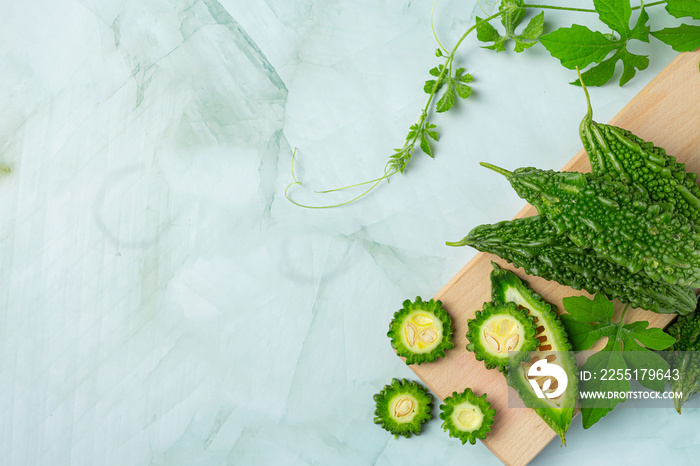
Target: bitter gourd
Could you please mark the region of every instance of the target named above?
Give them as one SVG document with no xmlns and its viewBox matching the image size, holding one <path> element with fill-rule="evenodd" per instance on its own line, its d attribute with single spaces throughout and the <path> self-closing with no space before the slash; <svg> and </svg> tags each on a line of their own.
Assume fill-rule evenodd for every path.
<svg viewBox="0 0 700 466">
<path fill-rule="evenodd" d="M 592 249 L 602 257 L 625 267 L 633 274 L 642 270 L 653 280 L 658 281 L 662 279 L 669 284 L 700 286 L 700 251 L 698 247 L 700 236 L 693 226 L 660 205 L 648 203 L 634 199 L 630 189 L 620 182 L 606 182 L 590 174 L 521 168 L 511 172 L 489 164 L 481 164 L 507 177 L 518 194 L 536 207 L 538 211 L 554 224 L 558 234 L 566 234 L 577 246 Z"/>
<path fill-rule="evenodd" d="M 406 358 L 406 364 L 420 364 L 426 362 L 431 362 L 445 355 L 445 351 L 451 349 L 454 345 L 451 340 L 452 334 L 451 320 L 448 314 L 443 310 L 441 301 L 432 299 L 426 302 L 418 296 L 415 301 L 405 300 L 402 308 L 395 313 L 387 335 L 391 339 L 391 343 L 398 355 Z"/>
<path fill-rule="evenodd" d="M 525 312 L 519 310 L 514 303 L 503 303 L 495 304 L 491 302 L 486 302 L 481 311 L 476 311 L 474 319 L 468 320 L 468 328 L 467 337 L 469 341 L 467 349 L 474 352 L 476 359 L 484 362 L 485 366 L 489 369 L 497 368 L 501 371 L 505 371 L 509 363 L 509 351 L 511 359 L 515 356 L 513 352 L 518 352 L 519 360 L 526 358 L 528 352 L 537 348 L 539 343 L 535 336 L 536 327 L 532 318 L 528 317 Z"/>
<path fill-rule="evenodd" d="M 671 392 L 682 393 L 681 397 L 673 398 L 674 405 L 680 415 L 682 405 L 700 391 L 700 307 L 695 312 L 686 316 L 680 316 L 672 325 L 667 328 L 667 333 L 676 339 L 676 343 L 665 351 L 668 356 L 670 368 L 677 371 L 677 379 L 673 373 L 669 381 Z"/>
<path fill-rule="evenodd" d="M 630 273 L 626 268 L 599 257 L 595 252 L 579 248 L 565 235 L 558 235 L 553 226 L 544 216 L 537 216 L 477 226 L 461 241 L 447 244 L 453 246 L 469 245 L 481 251 L 495 254 L 518 267 L 522 267 L 526 273 L 555 281 L 578 290 L 583 289 L 592 294 L 602 293 L 610 300 L 617 299 L 634 307 L 661 313 L 677 313 L 683 315 L 694 311 L 697 302 L 693 289 L 689 287 L 652 281 L 647 275 Z"/>
<path fill-rule="evenodd" d="M 393 434 L 396 439 L 400 435 L 409 438 L 412 434 L 420 435 L 423 423 L 432 418 L 431 412 L 432 406 L 432 397 L 425 388 L 418 384 L 405 379 L 401 380 L 394 378 L 391 383 L 387 385 L 378 393 L 373 396 L 376 403 L 374 423 L 379 425 L 386 430 Z"/>
<path fill-rule="evenodd" d="M 584 85 L 588 110 L 580 125 L 579 133 L 590 162 L 593 175 L 610 175 L 624 183 L 637 185 L 645 190 L 653 203 L 665 203 L 673 206 L 675 214 L 684 218 L 689 222 L 696 224 L 700 223 L 700 188 L 697 184 L 697 174 L 686 172 L 685 164 L 677 162 L 675 158 L 666 154 L 665 150 L 643 140 L 629 131 L 610 125 L 593 122 L 589 95 Z"/>
<path fill-rule="evenodd" d="M 527 312 L 529 316 L 533 317 L 537 328 L 536 338 L 540 341 L 536 352 L 531 353 L 532 358 L 522 363 L 516 369 L 512 368 L 508 369 L 507 383 L 516 390 L 526 406 L 532 408 L 559 436 L 563 444 L 566 444 L 565 436 L 573 418 L 578 394 L 578 370 L 565 329 L 558 316 L 553 305 L 545 301 L 525 284 L 517 275 L 492 263 L 494 269 L 490 274 L 491 281 L 492 301 L 498 303 L 511 302 Z M 538 398 L 528 380 L 527 374 L 532 364 L 540 359 L 544 359 L 561 367 L 567 375 L 567 387 L 563 394 L 553 399 Z M 546 377 L 535 378 L 542 389 Z M 550 389 L 555 390 L 558 386 L 551 384 Z"/>
<path fill-rule="evenodd" d="M 460 439 L 463 444 L 470 442 L 473 446 L 477 439 L 484 439 L 490 431 L 495 419 L 496 410 L 491 408 L 485 393 L 480 397 L 474 394 L 471 389 L 467 388 L 461 393 L 454 392 L 450 397 L 445 398 L 444 404 L 440 406 L 441 410 L 439 417 L 444 421 L 442 427 L 452 437 Z"/>
</svg>

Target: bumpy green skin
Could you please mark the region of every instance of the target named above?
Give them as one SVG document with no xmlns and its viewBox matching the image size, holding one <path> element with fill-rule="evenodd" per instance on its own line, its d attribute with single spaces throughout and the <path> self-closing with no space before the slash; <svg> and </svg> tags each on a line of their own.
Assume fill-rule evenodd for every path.
<svg viewBox="0 0 700 466">
<path fill-rule="evenodd" d="M 674 398 L 674 404 L 679 414 L 681 413 L 681 406 L 700 390 L 700 308 L 692 314 L 685 316 L 681 316 L 670 326 L 666 330 L 668 334 L 676 338 L 676 343 L 665 351 L 678 353 L 670 354 L 669 361 L 671 369 L 678 369 L 679 380 L 670 379 L 670 388 L 672 392 L 682 392 L 683 396 L 679 398 Z"/>
<path fill-rule="evenodd" d="M 696 184 L 697 175 L 693 173 L 686 173 L 685 164 L 678 163 L 675 158 L 667 155 L 664 149 L 656 147 L 651 143 L 645 141 L 626 130 L 613 126 L 594 122 L 590 113 L 581 122 L 579 133 L 590 161 L 593 175 L 610 175 L 614 178 L 625 183 L 638 185 L 644 189 L 653 203 L 665 203 L 671 205 L 675 214 L 684 218 L 689 222 L 696 224 L 700 223 L 700 187 Z"/>
<path fill-rule="evenodd" d="M 469 343 L 466 348 L 474 353 L 477 360 L 483 361 L 487 369 L 497 369 L 502 372 L 506 372 L 510 360 L 517 362 L 527 358 L 527 352 L 534 350 L 539 346 L 539 341 L 535 338 L 536 328 L 532 318 L 522 311 L 513 303 L 496 303 L 488 302 L 483 305 L 483 310 L 475 312 L 475 319 L 468 319 L 468 329 L 467 336 Z M 517 355 L 510 353 L 510 358 L 507 352 L 503 357 L 498 357 L 488 352 L 484 347 L 481 338 L 483 324 L 494 315 L 502 315 L 511 317 L 524 327 L 524 338 L 513 350 Z"/>
<path fill-rule="evenodd" d="M 421 297 L 416 297 L 416 301 L 412 302 L 408 299 L 403 302 L 403 307 L 394 314 L 387 336 L 391 339 L 391 344 L 399 356 L 406 358 L 406 364 L 421 364 L 425 362 L 431 362 L 437 359 L 445 356 L 445 351 L 454 347 L 452 340 L 451 342 L 453 331 L 450 317 L 442 307 L 442 301 L 432 299 L 428 302 L 422 301 Z M 419 310 L 434 316 L 436 320 L 442 322 L 442 336 L 441 341 L 432 351 L 425 353 L 414 352 L 411 348 L 406 346 L 402 340 L 401 335 L 404 319 L 414 312 Z"/>
<path fill-rule="evenodd" d="M 441 412 L 438 416 L 444 421 L 442 427 L 452 437 L 460 439 L 463 445 L 468 442 L 473 445 L 477 439 L 485 439 L 487 435 L 490 431 L 495 419 L 496 411 L 495 409 L 490 408 L 490 404 L 486 399 L 486 393 L 479 397 L 474 394 L 470 388 L 466 388 L 462 393 L 453 392 L 452 396 L 445 398 L 444 404 L 440 406 Z M 470 432 L 461 430 L 456 426 L 451 418 L 454 408 L 466 401 L 478 407 L 483 415 L 483 419 L 481 425 L 476 429 Z"/>
<path fill-rule="evenodd" d="M 700 286 L 700 235 L 696 232 L 695 227 L 658 204 L 649 204 L 636 199 L 628 186 L 618 182 L 607 182 L 589 174 L 522 168 L 512 172 L 484 164 L 505 175 L 518 194 L 536 207 L 540 213 L 553 223 L 558 233 L 565 234 L 579 247 L 592 249 L 602 257 L 625 267 L 633 274 L 642 270 L 654 281 L 663 280 L 670 284 Z"/>
<path fill-rule="evenodd" d="M 420 435 L 423 423 L 431 419 L 432 397 L 425 388 L 418 384 L 405 379 L 401 380 L 394 378 L 390 384 L 386 385 L 379 393 L 374 395 L 374 399 L 376 403 L 374 423 L 379 425 L 397 438 L 401 435 L 407 438 L 413 435 Z M 399 422 L 392 417 L 390 410 L 391 399 L 405 394 L 410 395 L 419 402 L 415 408 L 416 413 L 409 422 Z"/>
<path fill-rule="evenodd" d="M 573 418 L 578 394 L 578 370 L 565 329 L 555 310 L 554 306 L 544 300 L 516 275 L 492 263 L 494 269 L 491 274 L 492 298 L 494 302 L 512 302 L 521 308 L 526 309 L 529 315 L 537 319 L 536 324 L 545 328 L 537 336 L 547 336 L 545 343 L 552 348 L 539 347 L 542 352 L 552 351 L 557 352 L 561 358 L 559 365 L 567 372 L 568 382 L 567 389 L 561 397 L 559 406 L 554 406 L 548 400 L 538 399 L 525 375 L 520 371 L 509 370 L 507 379 L 508 384 L 516 390 L 526 406 L 534 408 L 536 413 L 558 434 L 563 444 L 566 444 L 565 436 Z"/>
<path fill-rule="evenodd" d="M 656 282 L 644 274 L 632 274 L 626 268 L 604 259 L 592 251 L 578 248 L 566 235 L 558 235 L 553 225 L 543 215 L 478 226 L 459 242 L 447 244 L 455 246 L 469 245 L 481 251 L 495 254 L 518 267 L 522 267 L 526 273 L 555 281 L 578 290 L 583 289 L 592 294 L 602 293 L 610 300 L 617 299 L 624 303 L 630 303 L 632 307 L 644 309 L 659 313 L 677 313 L 683 315 L 692 312 L 696 305 L 695 293 L 691 287 Z"/>
</svg>

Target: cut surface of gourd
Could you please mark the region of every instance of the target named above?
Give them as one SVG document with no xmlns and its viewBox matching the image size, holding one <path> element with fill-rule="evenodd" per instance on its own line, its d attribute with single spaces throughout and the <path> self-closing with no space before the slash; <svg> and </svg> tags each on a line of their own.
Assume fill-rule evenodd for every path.
<svg viewBox="0 0 700 466">
<path fill-rule="evenodd" d="M 406 380 L 393 379 L 391 383 L 385 386 L 374 398 L 376 405 L 374 422 L 397 437 L 401 435 L 407 437 L 420 434 L 423 423 L 432 418 L 430 412 L 432 408 L 432 397 L 425 388 L 417 383 Z"/>
<path fill-rule="evenodd" d="M 492 298 L 493 302 L 511 302 L 533 319 L 536 326 L 537 350 L 529 353 L 529 360 L 515 363 L 508 370 L 507 383 L 517 391 L 525 406 L 532 408 L 560 437 L 562 444 L 566 444 L 565 437 L 574 415 L 578 394 L 578 370 L 566 332 L 553 306 L 536 293 L 514 273 L 501 268 L 494 263 L 494 269 L 491 274 Z M 528 377 L 529 368 L 540 359 L 544 359 L 561 367 L 567 373 L 567 389 L 557 398 L 539 398 L 533 390 Z M 540 377 L 535 379 L 541 390 L 546 387 L 543 393 L 553 393 L 557 387 L 556 382 L 548 377 Z M 548 388 L 544 385 L 550 380 Z"/>
<path fill-rule="evenodd" d="M 440 406 L 441 410 L 439 417 L 444 421 L 442 425 L 443 429 L 448 432 L 450 436 L 460 439 L 463 444 L 468 443 L 475 444 L 477 439 L 484 439 L 490 431 L 494 421 L 496 411 L 490 408 L 490 404 L 486 399 L 486 393 L 480 397 L 474 394 L 471 389 L 467 388 L 461 393 L 454 392 L 450 397 L 445 398 L 444 404 Z"/>
<path fill-rule="evenodd" d="M 482 310 L 475 313 L 475 318 L 468 321 L 468 328 L 467 337 L 469 341 L 467 349 L 474 352 L 477 359 L 482 360 L 488 369 L 497 368 L 503 371 L 507 368 L 510 358 L 515 357 L 519 361 L 527 357 L 527 352 L 536 349 L 540 342 L 535 338 L 536 327 L 532 319 L 527 316 L 525 312 L 519 309 L 512 303 L 501 304 L 485 303 Z"/>
<path fill-rule="evenodd" d="M 418 296 L 415 301 L 406 300 L 400 310 L 395 313 L 387 335 L 391 338 L 392 346 L 399 356 L 406 358 L 406 364 L 420 364 L 426 362 L 431 362 L 445 355 L 445 351 L 455 346 L 451 343 L 452 331 L 451 320 L 439 301 L 432 300 L 425 302 Z"/>
</svg>

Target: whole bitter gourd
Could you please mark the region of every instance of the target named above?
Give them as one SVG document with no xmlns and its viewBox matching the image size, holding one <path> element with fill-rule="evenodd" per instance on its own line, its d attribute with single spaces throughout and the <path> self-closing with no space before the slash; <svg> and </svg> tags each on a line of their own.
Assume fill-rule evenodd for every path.
<svg viewBox="0 0 700 466">
<path fill-rule="evenodd" d="M 697 174 L 686 172 L 685 164 L 677 162 L 675 158 L 666 154 L 665 150 L 643 140 L 629 131 L 610 125 L 593 122 L 589 95 L 584 85 L 588 110 L 579 127 L 579 133 L 590 162 L 593 175 L 609 175 L 623 183 L 637 185 L 645 190 L 652 202 L 672 205 L 675 214 L 684 218 L 691 223 L 700 224 L 700 188 L 697 184 Z"/>
<path fill-rule="evenodd" d="M 531 289 L 515 274 L 492 263 L 494 269 L 490 274 L 491 281 L 492 301 L 498 303 L 512 302 L 534 319 L 537 326 L 536 336 L 540 344 L 536 352 L 531 353 L 532 359 L 522 362 L 516 370 L 512 368 L 508 370 L 507 383 L 516 390 L 526 406 L 532 408 L 560 437 L 562 444 L 566 444 L 565 436 L 573 418 L 578 394 L 578 370 L 565 329 L 555 311 L 554 306 L 545 301 Z M 527 374 L 531 365 L 539 359 L 546 359 L 562 368 L 567 375 L 567 387 L 563 394 L 553 399 L 538 398 L 529 382 Z M 545 378 L 535 378 L 541 389 Z M 557 388 L 553 383 L 549 388 L 553 390 Z"/>
<path fill-rule="evenodd" d="M 467 349 L 474 352 L 477 360 L 484 361 L 485 366 L 489 369 L 497 368 L 501 371 L 505 371 L 509 363 L 509 352 L 511 360 L 517 351 L 518 361 L 526 358 L 528 352 L 537 348 L 540 342 L 535 338 L 536 327 L 532 318 L 522 311 L 513 303 L 503 303 L 495 304 L 487 301 L 481 311 L 476 311 L 474 319 L 468 320 L 468 328 L 467 337 L 469 341 Z"/>
<path fill-rule="evenodd" d="M 634 307 L 661 313 L 687 314 L 694 311 L 697 301 L 692 287 L 656 282 L 644 274 L 632 274 L 624 267 L 601 258 L 593 251 L 579 248 L 565 235 L 558 235 L 554 227 L 544 216 L 536 216 L 477 226 L 461 241 L 447 244 L 451 246 L 469 245 L 481 251 L 495 254 L 518 267 L 522 267 L 526 273 L 555 281 L 578 290 L 583 289 L 592 294 L 602 293 L 610 300 L 617 299 Z"/>
<path fill-rule="evenodd" d="M 474 394 L 471 389 L 467 388 L 461 393 L 454 392 L 450 397 L 445 398 L 444 404 L 440 406 L 441 410 L 439 417 L 444 421 L 442 427 L 452 437 L 460 439 L 463 444 L 468 443 L 475 444 L 477 439 L 484 439 L 490 431 L 497 411 L 490 408 L 490 404 L 486 399 L 486 393 L 480 397 Z"/>
<path fill-rule="evenodd" d="M 391 383 L 385 386 L 378 394 L 373 396 L 376 403 L 374 422 L 397 437 L 401 435 L 407 438 L 414 434 L 419 436 L 423 423 L 431 419 L 432 397 L 425 388 L 418 384 L 405 379 L 401 380 L 394 378 Z"/>
<path fill-rule="evenodd" d="M 431 362 L 445 355 L 445 351 L 455 347 L 451 340 L 452 334 L 451 318 L 443 308 L 441 301 L 432 299 L 426 302 L 417 296 L 415 301 L 405 300 L 402 308 L 395 313 L 387 335 L 391 340 L 391 344 L 399 356 L 406 358 L 406 364 L 420 364 L 426 362 Z"/>
<path fill-rule="evenodd" d="M 670 326 L 666 329 L 667 333 L 676 339 L 676 343 L 666 350 L 668 357 L 670 368 L 677 371 L 677 379 L 673 373 L 670 381 L 670 392 L 682 393 L 681 397 L 674 397 L 674 405 L 680 415 L 682 405 L 700 391 L 700 308 L 693 313 L 685 316 L 681 316 Z"/>
<path fill-rule="evenodd" d="M 558 234 L 565 234 L 579 247 L 592 249 L 602 257 L 625 267 L 633 274 L 642 270 L 654 281 L 663 280 L 670 284 L 700 286 L 700 236 L 693 226 L 660 205 L 648 203 L 635 199 L 629 188 L 621 183 L 604 181 L 590 174 L 541 170 L 534 168 L 521 168 L 511 172 L 489 164 L 482 165 L 506 176 L 518 194 L 536 207 L 539 213 L 553 223 Z"/>
</svg>

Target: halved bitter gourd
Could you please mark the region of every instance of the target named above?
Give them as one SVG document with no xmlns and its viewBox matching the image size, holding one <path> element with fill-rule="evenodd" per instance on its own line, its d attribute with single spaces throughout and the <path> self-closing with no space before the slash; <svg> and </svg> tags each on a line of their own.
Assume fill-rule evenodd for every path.
<svg viewBox="0 0 700 466">
<path fill-rule="evenodd" d="M 447 312 L 443 310 L 441 301 L 432 299 L 426 303 L 418 296 L 415 301 L 405 300 L 402 308 L 395 313 L 387 335 L 391 340 L 391 344 L 399 356 L 406 358 L 406 364 L 420 364 L 426 362 L 431 362 L 445 355 L 445 351 L 453 348 L 451 320 Z"/>
<path fill-rule="evenodd" d="M 452 437 L 460 439 L 463 445 L 467 442 L 475 444 L 477 439 L 484 439 L 490 431 L 494 421 L 496 410 L 490 408 L 490 404 L 486 399 L 486 393 L 480 397 L 474 394 L 468 387 L 463 393 L 453 392 L 452 396 L 445 398 L 444 404 L 440 406 L 441 410 L 439 417 L 444 421 L 442 427 Z"/>
<path fill-rule="evenodd" d="M 430 413 L 432 408 L 432 397 L 425 388 L 418 384 L 405 379 L 401 380 L 394 378 L 391 383 L 385 386 L 374 398 L 376 405 L 374 422 L 393 434 L 396 439 L 400 435 L 409 438 L 412 434 L 419 435 L 421 431 L 423 423 L 432 418 Z"/>
<path fill-rule="evenodd" d="M 502 269 L 496 264 L 492 262 L 494 269 L 491 274 L 492 292 L 492 300 L 499 303 L 508 302 L 513 303 L 533 317 L 537 327 L 536 334 L 539 344 L 536 352 L 530 353 L 531 358 L 508 370 L 507 384 L 516 389 L 525 406 L 533 409 L 560 437 L 562 444 L 566 444 L 565 435 L 572 421 L 578 393 L 578 370 L 565 329 L 552 305 L 545 301 L 512 272 Z M 559 396 L 552 399 L 538 397 L 528 379 L 527 374 L 531 366 L 540 359 L 546 359 L 550 363 L 555 363 L 567 373 L 567 389 Z M 546 386 L 547 376 L 535 378 L 541 389 Z M 551 393 L 557 389 L 557 381 L 548 386 Z"/>
<path fill-rule="evenodd" d="M 509 363 L 509 352 L 511 358 L 517 357 L 519 361 L 527 357 L 527 352 L 534 350 L 538 347 L 539 342 L 535 337 L 536 327 L 532 319 L 513 303 L 498 303 L 486 302 L 481 311 L 476 311 L 474 319 L 468 320 L 468 328 L 467 337 L 469 341 L 466 349 L 474 352 L 477 360 L 483 361 L 488 369 L 497 368 L 501 371 L 505 371 Z M 518 352 L 516 356 L 513 352 Z"/>
</svg>

